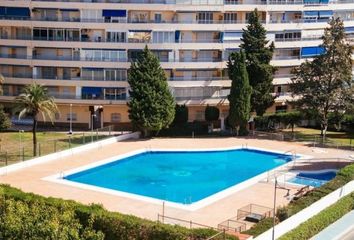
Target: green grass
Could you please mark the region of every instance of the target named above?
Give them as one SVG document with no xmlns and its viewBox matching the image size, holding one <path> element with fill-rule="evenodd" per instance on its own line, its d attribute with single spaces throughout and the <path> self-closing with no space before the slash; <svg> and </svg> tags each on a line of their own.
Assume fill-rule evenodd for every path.
<svg viewBox="0 0 354 240">
<path fill-rule="evenodd" d="M 37 140 L 38 144 L 37 155 L 41 155 L 41 156 L 67 149 L 75 147 L 88 143 L 92 142 L 92 137 L 94 141 L 106 138 L 109 135 L 95 132 L 92 135 L 91 132 L 79 133 L 75 133 L 70 136 L 64 132 L 37 132 Z M 16 163 L 16 162 L 33 158 L 32 132 L 18 133 L 20 132 L 2 132 L 0 135 L 0 167 L 8 164 Z"/>
<path fill-rule="evenodd" d="M 327 131 L 326 137 L 327 141 L 329 141 L 334 144 L 344 145 L 348 145 L 352 144 L 354 147 L 354 133 L 343 132 Z M 320 130 L 311 128 L 300 128 L 300 127 L 294 129 L 295 136 L 297 140 L 306 141 L 312 141 L 316 138 L 319 142 L 321 138 L 320 134 Z M 285 129 L 281 132 L 283 132 L 291 134 L 291 129 Z"/>
</svg>

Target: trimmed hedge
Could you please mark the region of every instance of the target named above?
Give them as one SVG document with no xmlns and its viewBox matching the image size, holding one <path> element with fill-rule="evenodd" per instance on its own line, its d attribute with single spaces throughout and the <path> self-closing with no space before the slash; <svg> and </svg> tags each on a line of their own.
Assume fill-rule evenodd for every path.
<svg viewBox="0 0 354 240">
<path fill-rule="evenodd" d="M 338 172 L 335 178 L 318 188 L 312 190 L 302 197 L 296 200 L 292 200 L 288 205 L 278 209 L 277 214 L 276 214 L 279 221 L 283 221 L 288 218 L 300 211 L 304 209 L 320 199 L 351 181 L 354 180 L 354 164 L 351 164 L 338 171 Z M 266 231 L 271 227 L 267 221 L 261 221 L 253 226 L 258 230 L 255 232 L 256 236 Z M 243 233 L 247 233 L 247 231 Z"/>
<path fill-rule="evenodd" d="M 58 209 L 55 211 L 63 212 L 72 210 L 74 214 L 72 221 L 81 226 L 75 226 L 79 229 L 82 229 L 83 234 L 89 233 L 93 236 L 96 234 L 98 238 L 92 237 L 86 239 L 100 239 L 100 234 L 104 234 L 104 239 L 111 240 L 128 240 L 132 239 L 147 240 L 180 240 L 184 239 L 195 240 L 204 239 L 217 233 L 216 231 L 208 229 L 189 229 L 174 225 L 163 224 L 129 215 L 125 215 L 115 212 L 110 212 L 106 210 L 101 206 L 96 204 L 92 205 L 85 205 L 74 201 L 55 198 L 48 198 L 31 193 L 25 193 L 18 189 L 5 185 L 0 185 L 0 196 L 4 197 L 6 201 L 20 202 L 31 207 L 39 204 L 49 209 Z M 39 228 L 43 227 L 40 216 L 32 216 L 39 220 L 30 228 L 34 231 Z M 0 220 L 6 219 L 7 215 L 3 211 L 0 211 Z M 227 236 L 227 239 L 231 239 L 238 240 L 232 236 Z M 12 237 L 8 236 L 9 239 L 22 239 L 20 238 Z M 25 219 L 29 216 L 20 216 L 20 219 Z M 18 222 L 8 222 L 12 224 L 18 224 Z M 0 228 L 0 236 L 4 230 Z M 51 239 L 45 237 L 42 239 Z"/>
<path fill-rule="evenodd" d="M 279 238 L 279 240 L 298 240 L 309 239 L 339 219 L 347 213 L 354 209 L 354 195 L 353 193 L 349 195 L 339 200 L 339 201 L 325 209 L 318 214 L 301 224 L 296 228 Z"/>
</svg>

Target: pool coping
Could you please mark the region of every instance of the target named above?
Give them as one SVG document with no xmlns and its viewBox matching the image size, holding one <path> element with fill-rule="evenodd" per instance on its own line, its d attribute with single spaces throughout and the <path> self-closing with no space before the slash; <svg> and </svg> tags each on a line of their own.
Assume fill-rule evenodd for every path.
<svg viewBox="0 0 354 240">
<path fill-rule="evenodd" d="M 286 155 L 292 156 L 292 152 L 287 152 L 265 149 L 267 148 L 261 148 L 249 146 L 233 146 L 235 147 L 221 148 L 197 149 L 176 149 L 166 148 L 162 149 L 156 148 L 144 148 L 115 156 L 101 160 L 62 172 L 57 173 L 40 179 L 42 180 L 79 188 L 108 194 L 147 202 L 160 205 L 164 204 L 169 207 L 173 207 L 179 209 L 191 211 L 195 211 L 218 201 L 255 184 L 268 176 L 269 172 L 273 172 L 281 169 L 293 163 L 293 160 L 274 168 L 259 174 L 253 177 L 208 196 L 191 204 L 183 204 L 140 195 L 117 190 L 110 189 L 72 181 L 64 179 L 64 177 L 70 175 L 83 171 L 107 164 L 112 162 L 121 160 L 141 153 L 154 151 L 163 152 L 168 152 L 172 151 L 179 152 L 198 152 L 238 150 L 243 149 L 253 150 Z M 312 156 L 300 154 L 295 154 L 300 158 L 296 158 L 296 160 L 312 159 Z"/>
</svg>

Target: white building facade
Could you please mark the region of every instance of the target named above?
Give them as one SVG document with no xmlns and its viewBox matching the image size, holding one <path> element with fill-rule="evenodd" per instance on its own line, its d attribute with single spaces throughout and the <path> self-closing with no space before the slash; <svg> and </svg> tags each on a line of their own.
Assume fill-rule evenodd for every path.
<svg viewBox="0 0 354 240">
<path fill-rule="evenodd" d="M 24 86 L 35 81 L 46 86 L 58 104 L 60 111 L 55 120 L 57 124 L 65 125 L 69 122 L 71 113 L 73 124 L 85 127 L 99 127 L 113 124 L 123 128 L 129 124 L 126 102 L 129 100 L 129 86 L 127 82 L 127 69 L 146 45 L 158 56 L 168 79 L 171 90 L 178 103 L 187 105 L 189 109 L 189 121 L 203 120 L 206 104 L 217 106 L 224 118 L 228 113 L 228 105 L 227 96 L 230 90 L 231 82 L 227 77 L 226 63 L 229 53 L 238 49 L 241 42 L 242 29 L 246 27 L 249 13 L 257 8 L 266 29 L 268 40 L 274 41 L 276 49 L 271 64 L 279 68 L 274 77 L 274 86 L 275 104 L 267 111 L 272 112 L 289 111 L 290 107 L 286 101 L 290 96 L 288 86 L 291 76 L 291 69 L 306 60 L 321 53 L 321 37 L 329 19 L 333 16 L 343 18 L 348 39 L 354 40 L 354 0 L 264 0 L 92 0 L 2 0 L 0 4 L 0 71 L 5 77 L 3 96 L 0 96 L 0 102 L 9 107 L 15 96 L 19 94 Z"/>
</svg>

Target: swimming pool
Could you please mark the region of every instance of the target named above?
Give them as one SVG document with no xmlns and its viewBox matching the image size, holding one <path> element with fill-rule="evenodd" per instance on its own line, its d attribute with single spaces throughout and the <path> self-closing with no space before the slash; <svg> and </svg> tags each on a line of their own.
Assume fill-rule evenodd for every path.
<svg viewBox="0 0 354 240">
<path fill-rule="evenodd" d="M 295 177 L 288 180 L 288 182 L 304 185 L 312 186 L 315 187 L 319 187 L 321 186 L 332 179 L 336 176 L 336 171 L 330 170 L 331 171 L 311 172 L 302 172 L 298 173 Z"/>
<path fill-rule="evenodd" d="M 267 171 L 273 169 L 286 163 L 291 160 L 291 156 L 277 153 L 248 149 L 232 149 L 234 150 L 212 151 L 146 151 L 115 161 L 81 171 L 73 173 L 65 177 L 65 179 L 74 182 L 98 187 L 152 198 L 182 204 L 191 204 L 238 184 Z"/>
</svg>

